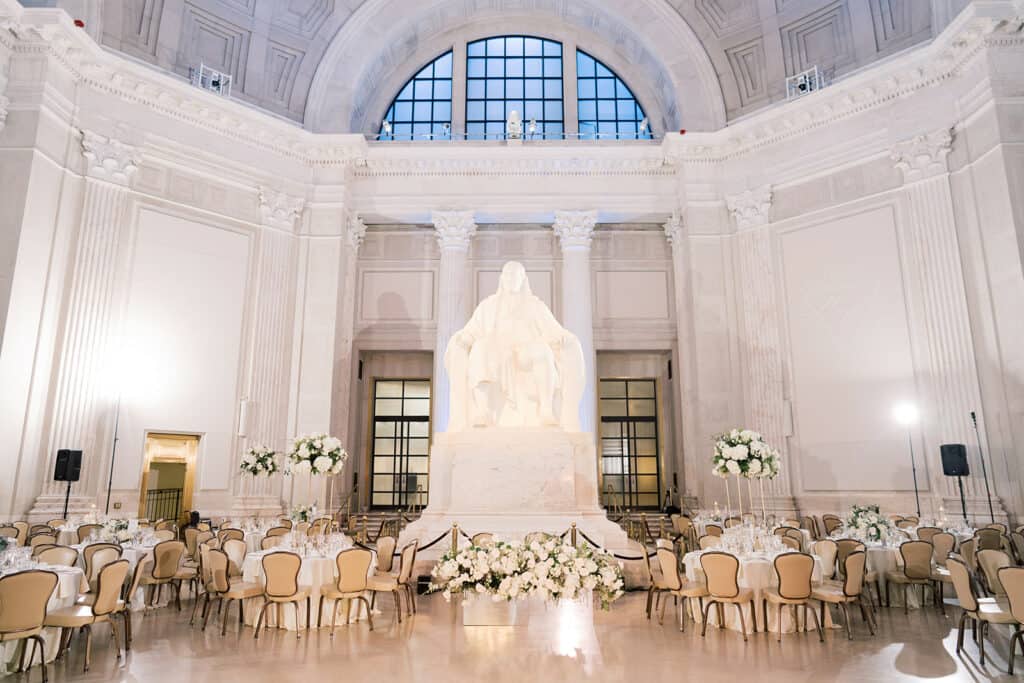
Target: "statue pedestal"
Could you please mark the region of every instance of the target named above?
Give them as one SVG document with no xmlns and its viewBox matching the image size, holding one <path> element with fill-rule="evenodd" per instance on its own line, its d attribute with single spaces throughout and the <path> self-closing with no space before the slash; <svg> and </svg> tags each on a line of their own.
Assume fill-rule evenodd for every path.
<svg viewBox="0 0 1024 683">
<path fill-rule="evenodd" d="M 603 547 L 610 550 L 628 550 L 628 540 L 624 531 L 608 519 L 598 503 L 597 466 L 595 449 L 589 434 L 565 432 L 558 428 L 505 428 L 491 427 L 436 435 L 431 451 L 429 504 L 420 519 L 407 527 L 401 536 L 398 547 L 415 539 L 423 546 L 451 529 L 454 522 L 468 535 L 489 531 L 502 540 L 520 540 L 528 533 L 538 531 L 561 535 L 575 522 L 579 531 Z M 417 573 L 426 573 L 437 558 L 451 547 L 450 537 L 420 553 L 418 559 L 426 564 L 417 567 Z"/>
</svg>

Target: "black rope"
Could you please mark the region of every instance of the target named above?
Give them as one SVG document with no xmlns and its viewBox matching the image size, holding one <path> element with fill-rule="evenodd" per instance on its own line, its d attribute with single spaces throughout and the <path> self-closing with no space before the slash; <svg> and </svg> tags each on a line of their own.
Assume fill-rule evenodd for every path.
<svg viewBox="0 0 1024 683">
<path fill-rule="evenodd" d="M 442 540 L 448 537 L 449 532 L 445 531 L 437 538 L 423 546 L 419 546 L 418 551 L 422 551 L 427 549 L 433 546 Z"/>
<path fill-rule="evenodd" d="M 578 529 L 578 533 L 589 543 L 596 548 L 618 559 L 629 561 L 636 561 L 643 560 L 645 556 L 624 556 L 607 550 L 603 548 L 597 543 L 590 538 L 582 531 Z M 647 558 L 652 558 L 656 556 L 657 552 L 652 553 L 646 553 Z"/>
</svg>

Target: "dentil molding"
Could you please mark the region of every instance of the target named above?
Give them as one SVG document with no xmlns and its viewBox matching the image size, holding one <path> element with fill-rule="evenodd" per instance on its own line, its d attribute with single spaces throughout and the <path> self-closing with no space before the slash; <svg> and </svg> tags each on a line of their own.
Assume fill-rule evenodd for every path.
<svg viewBox="0 0 1024 683">
<path fill-rule="evenodd" d="M 589 249 L 594 234 L 597 218 L 597 210 L 588 211 L 556 211 L 553 229 L 560 242 L 562 249 Z"/>
<path fill-rule="evenodd" d="M 124 186 L 128 185 L 132 177 L 138 171 L 139 155 L 137 148 L 98 134 L 91 131 L 82 131 L 82 152 L 86 162 L 85 172 L 88 177 L 106 181 Z"/>
<path fill-rule="evenodd" d="M 291 232 L 295 229 L 296 222 L 301 214 L 305 201 L 303 197 L 295 197 L 271 188 L 261 187 L 259 191 L 260 211 L 263 225 Z"/>
<path fill-rule="evenodd" d="M 739 194 L 726 196 L 726 203 L 738 229 L 742 230 L 768 224 L 771 220 L 771 211 L 773 194 L 770 184 L 761 187 L 743 192 Z"/>
<path fill-rule="evenodd" d="M 909 183 L 942 174 L 948 171 L 947 157 L 951 150 L 953 137 L 951 129 L 942 129 L 895 144 L 890 155 L 896 166 L 903 174 L 904 181 Z"/>
<path fill-rule="evenodd" d="M 476 233 L 477 229 L 473 211 L 434 211 L 431 220 L 435 229 L 438 242 L 442 250 L 451 249 L 468 250 L 472 237 Z"/>
</svg>

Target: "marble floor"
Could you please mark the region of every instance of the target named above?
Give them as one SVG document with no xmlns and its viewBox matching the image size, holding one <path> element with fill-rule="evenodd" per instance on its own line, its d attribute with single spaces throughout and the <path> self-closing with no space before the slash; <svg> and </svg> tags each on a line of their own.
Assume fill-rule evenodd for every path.
<svg viewBox="0 0 1024 683">
<path fill-rule="evenodd" d="M 225 638 L 212 626 L 204 632 L 188 626 L 189 604 L 179 613 L 167 607 L 137 620 L 134 650 L 120 663 L 115 660 L 106 625 L 97 627 L 91 672 L 81 673 L 84 642 L 76 639 L 68 660 L 51 665 L 50 681 L 201 682 L 277 683 L 318 680 L 423 682 L 588 681 L 745 681 L 798 683 L 805 681 L 994 681 L 1022 679 L 1006 675 L 1007 637 L 998 635 L 989 650 L 993 656 L 983 670 L 978 664 L 978 649 L 968 636 L 967 652 L 961 658 L 954 655 L 956 620 L 930 609 L 913 611 L 906 617 L 900 609 L 882 610 L 879 636 L 870 637 L 859 617 L 855 620 L 855 640 L 849 642 L 842 631 L 828 631 L 824 645 L 812 634 L 785 636 L 781 645 L 773 637 L 758 633 L 745 644 L 737 632 L 713 630 L 703 640 L 692 624 L 680 634 L 667 613 L 664 626 L 643 618 L 644 593 L 630 593 L 609 612 L 596 611 L 592 626 L 574 610 L 532 617 L 526 628 L 461 627 L 456 608 L 439 596 L 421 597 L 419 615 L 396 625 L 388 600 L 375 620 L 376 630 L 370 633 L 365 622 L 339 628 L 333 640 L 325 630 L 297 640 L 293 632 L 271 631 L 255 642 L 250 627 L 239 632 L 233 623 Z M 26 676 L 11 675 L 4 682 L 21 683 Z M 32 670 L 30 680 L 41 680 L 38 666 Z M 1024 673 L 1024 657 L 1019 657 L 1018 672 Z"/>
</svg>

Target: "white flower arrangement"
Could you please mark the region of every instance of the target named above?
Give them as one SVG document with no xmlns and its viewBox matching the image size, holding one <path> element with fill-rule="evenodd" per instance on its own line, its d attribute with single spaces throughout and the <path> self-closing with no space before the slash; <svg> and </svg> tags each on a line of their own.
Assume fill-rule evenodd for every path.
<svg viewBox="0 0 1024 683">
<path fill-rule="evenodd" d="M 263 446 L 259 446 L 250 449 L 243 455 L 240 464 L 240 469 L 245 473 L 255 476 L 271 476 L 280 470 L 278 459 L 278 453 Z"/>
<path fill-rule="evenodd" d="M 290 518 L 296 522 L 309 522 L 316 516 L 317 508 L 315 503 L 311 505 L 297 505 L 292 508 L 290 512 Z"/>
<path fill-rule="evenodd" d="M 108 519 L 102 524 L 102 528 L 98 531 L 97 535 L 100 541 L 106 542 L 123 543 L 131 540 L 132 535 L 129 529 L 129 523 L 127 519 Z"/>
<path fill-rule="evenodd" d="M 621 568 L 609 555 L 584 543 L 576 547 L 559 537 L 525 544 L 517 542 L 510 543 L 499 541 L 487 547 L 468 546 L 455 553 L 448 551 L 438 562 L 432 571 L 431 592 L 442 592 L 447 601 L 451 596 L 466 593 L 490 594 L 495 602 L 515 600 L 537 595 L 551 601 L 563 599 L 573 600 L 591 591 L 597 594 L 602 608 L 606 609 L 623 594 L 624 583 Z"/>
<path fill-rule="evenodd" d="M 866 541 L 887 541 L 894 535 L 895 527 L 891 520 L 881 514 L 879 505 L 853 505 L 845 521 L 846 533 L 851 536 Z"/>
<path fill-rule="evenodd" d="M 712 460 L 713 466 L 712 471 L 714 475 L 724 478 L 731 476 L 741 476 L 748 479 L 773 479 L 779 474 L 781 461 L 778 451 L 770 447 L 764 440 L 760 433 L 750 430 L 734 429 L 717 437 L 715 444 L 715 450 Z"/>
<path fill-rule="evenodd" d="M 289 474 L 336 475 L 341 473 L 348 458 L 348 454 L 342 447 L 340 439 L 323 434 L 315 434 L 296 438 L 288 455 L 287 465 Z"/>
</svg>

